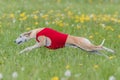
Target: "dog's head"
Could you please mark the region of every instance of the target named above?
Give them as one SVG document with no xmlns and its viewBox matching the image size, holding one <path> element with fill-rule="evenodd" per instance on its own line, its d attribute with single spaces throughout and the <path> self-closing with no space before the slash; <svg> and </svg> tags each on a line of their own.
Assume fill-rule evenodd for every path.
<svg viewBox="0 0 120 80">
<path fill-rule="evenodd" d="M 26 32 L 21 34 L 20 35 L 14 42 L 18 44 L 24 43 L 25 42 L 29 40 L 30 38 L 31 31 L 28 31 L 30 32 Z"/>
</svg>

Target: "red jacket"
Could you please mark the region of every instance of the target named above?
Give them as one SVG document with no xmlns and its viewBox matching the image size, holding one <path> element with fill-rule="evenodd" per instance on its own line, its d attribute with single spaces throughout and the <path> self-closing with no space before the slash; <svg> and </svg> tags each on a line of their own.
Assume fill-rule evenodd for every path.
<svg viewBox="0 0 120 80">
<path fill-rule="evenodd" d="M 44 28 L 44 29 L 36 34 L 36 39 L 39 43 L 40 41 L 39 42 L 38 37 L 42 36 L 46 36 L 46 37 L 50 38 L 51 42 L 51 45 L 49 46 L 44 46 L 51 49 L 56 49 L 61 48 L 65 46 L 65 44 L 68 34 L 64 34 L 49 28 Z"/>
</svg>

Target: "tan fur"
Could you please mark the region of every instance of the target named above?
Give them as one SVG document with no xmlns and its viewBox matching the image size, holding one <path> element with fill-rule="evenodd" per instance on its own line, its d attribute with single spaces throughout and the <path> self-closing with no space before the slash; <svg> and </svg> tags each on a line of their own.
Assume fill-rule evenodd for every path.
<svg viewBox="0 0 120 80">
<path fill-rule="evenodd" d="M 107 48 L 103 46 L 104 40 L 101 44 L 101 45 L 96 46 L 92 44 L 89 40 L 83 37 L 79 37 L 70 35 L 68 35 L 68 37 L 66 41 L 66 44 L 71 44 L 82 49 L 86 51 L 93 51 L 106 50 L 113 53 L 115 52 L 111 49 Z M 32 30 L 29 32 L 24 33 L 23 35 L 26 35 L 27 33 L 28 38 L 32 39 L 30 38 L 36 38 L 36 34 L 40 31 L 44 29 L 45 28 L 40 28 L 38 29 Z M 44 36 L 41 36 L 39 37 L 40 43 L 37 44 L 37 47 L 45 46 L 45 40 L 48 39 Z M 49 38 L 48 41 L 49 43 Z"/>
</svg>

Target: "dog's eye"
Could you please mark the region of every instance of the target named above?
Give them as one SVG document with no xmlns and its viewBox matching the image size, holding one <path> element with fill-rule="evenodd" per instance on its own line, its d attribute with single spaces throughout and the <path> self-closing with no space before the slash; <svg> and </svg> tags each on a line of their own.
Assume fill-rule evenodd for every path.
<svg viewBox="0 0 120 80">
<path fill-rule="evenodd" d="M 20 38 L 22 37 L 21 35 Z"/>
<path fill-rule="evenodd" d="M 28 35 L 26 33 L 24 36 L 28 37 Z"/>
</svg>

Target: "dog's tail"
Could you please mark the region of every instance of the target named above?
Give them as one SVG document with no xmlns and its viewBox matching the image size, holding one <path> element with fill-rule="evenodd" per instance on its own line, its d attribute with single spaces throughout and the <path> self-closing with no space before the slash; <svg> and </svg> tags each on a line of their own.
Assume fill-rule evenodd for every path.
<svg viewBox="0 0 120 80">
<path fill-rule="evenodd" d="M 111 49 L 104 46 L 103 45 L 105 41 L 105 39 L 104 39 L 99 46 L 95 46 L 99 49 L 97 50 L 105 50 L 112 53 L 115 53 L 114 50 Z"/>
<path fill-rule="evenodd" d="M 104 38 L 100 45 L 100 46 L 104 46 L 103 45 L 105 41 L 105 40 Z"/>
</svg>

